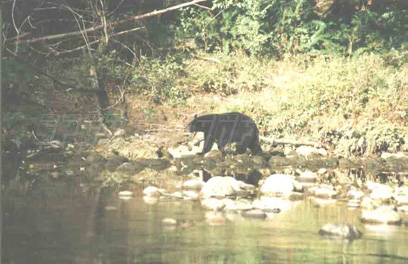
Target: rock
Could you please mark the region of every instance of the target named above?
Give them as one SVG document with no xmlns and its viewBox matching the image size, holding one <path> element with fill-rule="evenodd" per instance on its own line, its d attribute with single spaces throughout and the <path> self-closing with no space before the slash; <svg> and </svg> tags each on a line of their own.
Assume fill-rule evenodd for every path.
<svg viewBox="0 0 408 264">
<path fill-rule="evenodd" d="M 50 173 L 51 177 L 57 179 L 55 178 L 59 178 L 60 174 L 60 172 L 52 172 Z"/>
<path fill-rule="evenodd" d="M 293 202 L 290 201 L 285 199 L 274 197 L 270 197 L 262 196 L 258 199 L 254 200 L 252 204 L 253 208 L 259 209 L 268 212 L 276 212 L 287 211 L 291 209 Z"/>
<path fill-rule="evenodd" d="M 236 195 L 238 191 L 243 191 L 239 186 L 239 185 L 235 178 L 231 177 L 223 177 L 217 176 L 209 179 L 205 184 L 201 190 L 201 193 L 202 197 L 206 197 L 207 198 L 212 197 L 216 197 L 235 196 Z"/>
<path fill-rule="evenodd" d="M 172 218 L 164 218 L 162 221 L 163 224 L 166 225 L 175 225 L 177 224 L 177 220 L 176 220 Z"/>
<path fill-rule="evenodd" d="M 269 160 L 268 162 L 271 167 L 282 166 L 287 166 L 291 164 L 291 161 L 287 158 L 280 156 L 272 156 Z"/>
<path fill-rule="evenodd" d="M 226 205 L 224 209 L 226 211 L 244 211 L 253 209 L 252 203 L 248 200 L 239 200 L 223 199 L 225 205 Z"/>
<path fill-rule="evenodd" d="M 116 170 L 117 172 L 121 172 L 127 175 L 131 175 L 136 174 L 143 170 L 143 168 L 140 164 L 125 162 L 117 167 Z"/>
<path fill-rule="evenodd" d="M 153 205 L 157 203 L 158 203 L 159 200 L 158 197 L 147 196 L 143 196 L 143 200 L 146 204 Z"/>
<path fill-rule="evenodd" d="M 322 175 L 323 175 L 327 173 L 327 169 L 325 168 L 320 168 L 317 172 L 317 174 Z"/>
<path fill-rule="evenodd" d="M 205 215 L 206 221 L 209 225 L 213 226 L 217 226 L 222 225 L 225 223 L 226 219 L 224 215 L 218 212 L 210 211 L 212 212 L 207 212 Z"/>
<path fill-rule="evenodd" d="M 327 150 L 324 148 L 319 148 L 318 150 L 318 154 L 325 157 L 327 156 Z"/>
<path fill-rule="evenodd" d="M 365 185 L 367 189 L 371 191 L 370 196 L 371 199 L 377 200 L 388 201 L 393 195 L 393 190 L 390 186 L 383 184 L 378 183 L 370 181 L 367 181 Z"/>
<path fill-rule="evenodd" d="M 332 199 L 330 199 L 324 198 L 326 199 L 317 198 L 313 197 L 311 200 L 313 206 L 318 207 L 332 205 L 336 203 L 336 200 Z"/>
<path fill-rule="evenodd" d="M 394 196 L 395 201 L 396 201 L 398 206 L 401 206 L 408 205 L 408 196 L 402 195 L 396 195 L 398 196 Z"/>
<path fill-rule="evenodd" d="M 91 164 L 100 163 L 104 162 L 104 156 L 103 158 L 100 154 L 96 153 L 93 153 L 89 154 L 85 161 L 86 161 L 87 164 Z"/>
<path fill-rule="evenodd" d="M 306 157 L 314 154 L 315 155 L 319 155 L 319 153 L 318 149 L 315 148 L 310 146 L 301 146 L 296 149 L 296 153 L 298 153 L 300 155 L 306 156 Z"/>
<path fill-rule="evenodd" d="M 320 187 L 312 188 L 311 190 L 314 196 L 318 198 L 325 199 L 330 199 L 334 198 L 337 194 L 337 193 L 333 188 L 332 186 L 322 185 Z"/>
<path fill-rule="evenodd" d="M 146 187 L 143 191 L 143 194 L 146 196 L 153 197 L 157 197 L 161 195 L 162 193 L 159 188 L 152 186 L 148 186 L 150 187 Z"/>
<path fill-rule="evenodd" d="M 246 218 L 259 219 L 265 219 L 267 216 L 267 214 L 261 210 L 258 210 L 254 209 L 256 210 L 251 210 L 243 211 L 241 214 L 242 216 Z"/>
<path fill-rule="evenodd" d="M 206 183 L 202 180 L 198 178 L 194 179 L 192 179 L 188 180 L 183 183 L 183 188 L 188 189 L 201 190 L 205 184 Z"/>
<path fill-rule="evenodd" d="M 397 207 L 397 211 L 400 212 L 404 213 L 408 213 L 408 205 L 405 205 Z"/>
<path fill-rule="evenodd" d="M 349 239 L 351 240 L 361 238 L 362 234 L 356 227 L 346 223 L 328 223 L 323 226 L 319 231 L 319 235 L 327 237 L 339 238 L 344 239 Z"/>
<path fill-rule="evenodd" d="M 195 200 L 199 198 L 199 194 L 197 192 L 193 191 L 183 191 L 183 195 L 188 199 L 190 199 Z"/>
<path fill-rule="evenodd" d="M 260 191 L 263 195 L 272 196 L 289 196 L 290 194 L 294 189 L 294 181 L 293 177 L 289 175 L 279 174 L 275 174 L 270 176 L 265 180 L 260 189 Z"/>
<path fill-rule="evenodd" d="M 119 194 L 119 196 L 132 196 L 133 194 L 133 192 L 129 191 L 120 191 Z"/>
<path fill-rule="evenodd" d="M 398 213 L 388 207 L 380 207 L 374 210 L 364 210 L 360 219 L 363 223 L 382 224 L 399 224 L 401 223 L 401 219 Z"/>
<path fill-rule="evenodd" d="M 184 156 L 195 155 L 201 152 L 202 150 L 203 149 L 197 146 L 193 146 L 190 150 L 188 146 L 180 146 L 176 148 L 168 148 L 167 151 L 172 157 L 176 159 L 184 157 Z"/>
<path fill-rule="evenodd" d="M 223 155 L 221 151 L 217 150 L 211 150 L 211 151 L 205 154 L 204 157 L 210 159 L 222 159 L 223 157 Z"/>
<path fill-rule="evenodd" d="M 145 166 L 157 171 L 163 170 L 168 168 L 171 167 L 172 164 L 168 160 L 164 159 L 153 159 L 155 158 L 147 159 L 140 158 L 135 161 Z"/>
<path fill-rule="evenodd" d="M 350 208 L 356 208 L 360 207 L 361 201 L 358 199 L 352 199 L 348 201 L 347 206 Z"/>
<path fill-rule="evenodd" d="M 386 159 L 386 160 L 389 159 L 399 159 L 408 158 L 408 157 L 404 152 L 390 153 L 384 152 L 381 154 L 381 158 Z"/>
<path fill-rule="evenodd" d="M 315 183 L 317 180 L 317 174 L 309 171 L 305 172 L 301 172 L 299 177 L 297 179 L 300 183 L 304 182 L 309 183 Z"/>
<path fill-rule="evenodd" d="M 115 171 L 120 165 L 126 162 L 128 162 L 128 159 L 125 157 L 117 155 L 113 155 L 109 157 L 106 163 L 105 164 L 105 169 L 111 172 Z"/>
<path fill-rule="evenodd" d="M 299 192 L 293 192 L 287 197 L 288 199 L 288 200 L 292 201 L 296 201 L 303 200 L 304 198 L 304 194 Z"/>
<path fill-rule="evenodd" d="M 215 211 L 221 211 L 226 206 L 224 202 L 224 201 L 218 199 L 212 198 L 210 199 L 205 199 L 201 201 L 201 205 L 206 209 L 212 210 Z"/>
<path fill-rule="evenodd" d="M 356 166 L 356 164 L 349 159 L 345 158 L 341 158 L 339 161 L 339 167 L 342 169 L 355 168 Z"/>
<path fill-rule="evenodd" d="M 252 163 L 256 165 L 262 165 L 266 164 L 266 162 L 262 156 L 253 156 L 252 159 Z"/>
<path fill-rule="evenodd" d="M 359 200 L 364 196 L 364 192 L 363 192 L 359 190 L 349 190 L 347 194 L 347 198 L 352 199 Z"/>
<path fill-rule="evenodd" d="M 369 210 L 373 210 L 374 208 L 378 207 L 378 204 L 375 202 L 369 197 L 363 197 L 363 198 L 360 205 L 361 207 L 361 208 Z"/>
<path fill-rule="evenodd" d="M 116 130 L 113 136 L 116 137 L 123 137 L 125 134 L 126 133 L 124 129 L 119 128 L 119 129 Z"/>
</svg>

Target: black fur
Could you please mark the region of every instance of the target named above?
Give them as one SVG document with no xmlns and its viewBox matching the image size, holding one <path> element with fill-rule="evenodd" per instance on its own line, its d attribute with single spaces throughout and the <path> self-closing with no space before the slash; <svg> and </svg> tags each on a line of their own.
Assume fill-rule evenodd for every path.
<svg viewBox="0 0 408 264">
<path fill-rule="evenodd" d="M 255 154 L 262 152 L 259 142 L 259 131 L 254 121 L 249 117 L 240 113 L 232 112 L 234 113 L 214 114 L 204 115 L 196 118 L 189 123 L 187 128 L 189 132 L 204 132 L 204 147 L 201 154 L 204 154 L 210 151 L 214 143 L 217 142 L 219 151 L 223 151 L 224 147 L 229 143 L 236 142 L 237 153 L 241 154 L 245 152 L 247 148 L 251 149 L 252 153 Z"/>
</svg>

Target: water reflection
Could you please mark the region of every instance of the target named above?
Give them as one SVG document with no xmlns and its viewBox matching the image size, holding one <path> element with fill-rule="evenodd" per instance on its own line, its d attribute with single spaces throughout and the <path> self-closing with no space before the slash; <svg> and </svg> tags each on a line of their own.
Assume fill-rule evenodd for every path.
<svg viewBox="0 0 408 264">
<path fill-rule="evenodd" d="M 315 206 L 314 202 L 308 199 L 291 203 L 288 209 L 265 220 L 244 218 L 238 213 L 216 213 L 203 211 L 199 201 L 184 201 L 162 200 L 156 197 L 154 202 L 141 198 L 140 187 L 132 189 L 136 196 L 129 200 L 120 200 L 117 188 L 102 188 L 83 183 L 77 178 L 52 179 L 52 177 L 44 177 L 34 182 L 21 179 L 13 185 L 6 187 L 3 202 L 3 232 L 2 257 L 3 263 L 198 263 L 402 263 L 408 262 L 408 229 L 404 226 L 374 226 L 362 225 L 358 219 L 360 210 L 349 210 L 344 203 L 337 203 L 321 206 Z M 363 238 L 348 244 L 319 238 L 318 231 L 326 222 L 347 222 L 358 227 L 363 233 Z M 178 223 L 170 227 L 162 222 L 166 218 L 174 219 Z M 251 176 L 235 175 L 252 180 L 260 176 L 255 172 L 251 172 Z"/>
</svg>

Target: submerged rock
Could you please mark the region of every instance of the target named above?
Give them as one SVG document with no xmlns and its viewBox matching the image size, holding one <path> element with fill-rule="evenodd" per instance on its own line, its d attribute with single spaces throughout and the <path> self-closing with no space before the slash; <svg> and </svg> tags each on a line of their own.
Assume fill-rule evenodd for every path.
<svg viewBox="0 0 408 264">
<path fill-rule="evenodd" d="M 362 212 L 361 221 L 365 223 L 380 224 L 399 224 L 401 223 L 401 219 L 398 213 L 388 207 L 380 207 L 374 210 L 366 210 Z"/>
<path fill-rule="evenodd" d="M 164 218 L 162 221 L 163 224 L 166 225 L 175 225 L 177 224 L 177 220 L 176 220 L 172 218 Z"/>
<path fill-rule="evenodd" d="M 224 202 L 224 201 L 218 199 L 212 198 L 210 199 L 205 199 L 201 201 L 201 205 L 206 209 L 212 210 L 215 211 L 221 211 L 226 206 Z"/>
<path fill-rule="evenodd" d="M 327 237 L 340 238 L 353 240 L 351 239 L 356 239 L 361 238 L 362 234 L 356 227 L 346 223 L 328 223 L 323 226 L 319 231 L 319 235 Z"/>
<path fill-rule="evenodd" d="M 255 209 L 256 210 L 251 210 L 243 211 L 241 214 L 242 216 L 246 218 L 260 219 L 264 219 L 268 216 L 267 215 L 264 211 Z"/>
</svg>

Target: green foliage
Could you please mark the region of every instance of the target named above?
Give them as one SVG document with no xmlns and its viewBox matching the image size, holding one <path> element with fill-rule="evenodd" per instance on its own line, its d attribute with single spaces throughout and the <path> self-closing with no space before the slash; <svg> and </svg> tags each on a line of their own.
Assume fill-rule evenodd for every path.
<svg viewBox="0 0 408 264">
<path fill-rule="evenodd" d="M 163 59 L 150 59 L 143 56 L 140 60 L 140 64 L 134 69 L 132 79 L 132 90 L 137 93 L 146 95 L 158 104 L 164 101 L 168 100 L 173 104 L 177 104 L 186 99 L 187 95 L 186 91 L 179 89 L 178 86 L 179 78 L 183 78 L 185 74 L 183 65 L 183 61 L 180 61 L 176 58 L 169 55 Z"/>
<path fill-rule="evenodd" d="M 325 17 L 317 15 L 315 1 L 303 0 L 250 0 L 246 1 L 232 0 L 228 1 L 220 0 L 212 0 L 212 11 L 194 8 L 187 8 L 180 15 L 180 31 L 182 37 L 194 38 L 197 44 L 207 51 L 222 51 L 228 53 L 232 51 L 241 50 L 251 54 L 266 54 L 281 57 L 285 54 L 291 54 L 315 52 L 349 54 L 370 51 L 382 52 L 401 47 L 408 39 L 408 10 L 387 9 L 372 11 L 368 8 L 352 10 L 346 17 L 338 14 L 330 14 Z"/>
</svg>

